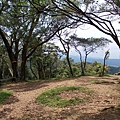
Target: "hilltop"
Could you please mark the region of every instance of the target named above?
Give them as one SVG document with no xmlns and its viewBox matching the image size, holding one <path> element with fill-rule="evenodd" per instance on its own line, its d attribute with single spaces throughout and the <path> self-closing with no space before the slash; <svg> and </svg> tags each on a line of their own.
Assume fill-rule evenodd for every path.
<svg viewBox="0 0 120 120">
<path fill-rule="evenodd" d="M 43 120 L 103 120 L 101 119 L 110 120 L 114 120 L 112 119 L 120 120 L 120 114 L 119 107 L 118 107 L 120 103 L 120 86 L 119 82 L 120 78 L 119 76 L 101 77 L 87 76 L 83 76 L 83 77 L 72 79 L 68 79 L 53 81 L 46 81 L 28 82 L 16 83 L 4 85 L 0 87 L 0 89 L 5 89 L 14 91 L 13 92 L 13 96 L 10 97 L 5 104 L 0 106 L 0 119 L 3 120 L 32 120 L 38 120 L 36 119 Z M 89 101 L 81 103 L 78 104 L 74 106 L 70 106 L 61 108 L 57 107 L 51 107 L 45 106 L 41 104 L 36 103 L 36 97 L 43 92 L 50 89 L 55 88 L 61 87 L 64 86 L 79 86 L 87 88 L 93 91 L 94 91 L 93 95 L 91 96 Z M 67 99 L 66 96 L 67 94 L 68 98 L 70 97 L 74 97 L 79 95 L 78 94 L 80 93 L 76 92 L 69 92 L 64 96 L 62 93 L 62 99 Z M 78 96 L 80 96 L 82 97 L 85 94 L 82 94 Z"/>
</svg>

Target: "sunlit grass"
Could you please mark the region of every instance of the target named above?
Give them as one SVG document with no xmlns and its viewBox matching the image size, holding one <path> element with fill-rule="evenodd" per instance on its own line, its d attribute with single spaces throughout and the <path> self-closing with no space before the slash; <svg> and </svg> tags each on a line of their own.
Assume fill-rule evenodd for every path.
<svg viewBox="0 0 120 120">
<path fill-rule="evenodd" d="M 80 90 L 78 91 L 83 92 L 90 95 L 91 93 L 92 95 L 93 91 L 86 88 L 73 86 L 71 87 L 61 87 L 49 90 L 44 92 L 37 97 L 36 100 L 38 103 L 41 103 L 47 106 L 53 106 L 60 107 L 64 107 L 79 104 L 77 103 L 83 102 L 89 99 L 87 98 L 89 97 L 81 98 L 75 97 L 75 98 L 67 100 L 61 100 L 60 92 L 61 93 L 63 91 L 69 91 Z"/>
<path fill-rule="evenodd" d="M 0 90 L 0 104 L 1 104 L 5 103 L 6 99 L 10 96 L 11 96 L 13 92 L 9 90 Z"/>
</svg>

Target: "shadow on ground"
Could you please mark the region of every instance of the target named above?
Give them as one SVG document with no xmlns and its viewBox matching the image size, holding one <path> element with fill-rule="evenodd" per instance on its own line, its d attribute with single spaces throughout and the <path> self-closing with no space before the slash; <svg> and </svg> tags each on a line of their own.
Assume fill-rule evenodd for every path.
<svg viewBox="0 0 120 120">
<path fill-rule="evenodd" d="M 0 89 L 5 89 L 12 90 L 16 92 L 22 92 L 35 90 L 41 88 L 50 86 L 49 85 L 49 83 L 55 83 L 63 81 L 67 81 L 68 79 L 61 79 L 63 80 L 54 80 L 56 81 L 48 80 L 39 81 L 31 82 L 24 82 L 12 83 L 0 86 Z M 69 79 L 70 80 L 75 80 L 73 79 Z"/>
<path fill-rule="evenodd" d="M 17 83 L 11 84 L 1 86 L 0 90 L 1 89 L 5 89 L 12 90 L 16 92 L 22 92 L 35 90 L 43 87 L 47 87 L 49 85 L 39 82 L 21 82 Z"/>
<path fill-rule="evenodd" d="M 101 112 L 97 114 L 83 114 L 75 120 L 120 120 L 120 110 L 113 108 L 115 109 L 110 109 L 103 112 Z"/>
<path fill-rule="evenodd" d="M 13 110 L 10 108 L 5 108 L 1 111 L 0 112 L 0 119 L 1 119 L 4 118 L 2 119 L 6 118 L 6 116 Z"/>
<path fill-rule="evenodd" d="M 11 95 L 5 102 L 5 103 L 2 104 L 4 105 L 9 104 L 13 104 L 20 101 L 19 100 L 16 96 Z"/>
<path fill-rule="evenodd" d="M 95 114 L 89 113 L 82 113 L 79 111 L 75 111 L 71 109 L 71 111 L 67 110 L 62 110 L 62 111 L 58 113 L 54 111 L 43 111 L 45 110 L 41 108 L 41 110 L 39 107 L 39 111 L 38 113 L 38 108 L 36 112 L 37 113 L 30 111 L 26 111 L 29 113 L 25 114 L 24 115 L 22 118 L 16 120 L 119 120 L 120 120 L 120 110 L 119 110 L 115 108 L 107 110 L 103 112 L 99 112 Z M 28 118 L 29 116 L 29 119 Z"/>
</svg>

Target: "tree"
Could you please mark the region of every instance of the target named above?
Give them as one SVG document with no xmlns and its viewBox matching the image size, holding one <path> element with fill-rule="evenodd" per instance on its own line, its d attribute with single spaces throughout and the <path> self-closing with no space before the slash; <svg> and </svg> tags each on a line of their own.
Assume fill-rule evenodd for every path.
<svg viewBox="0 0 120 120">
<path fill-rule="evenodd" d="M 120 44 L 118 38 L 118 37 L 114 28 L 110 20 L 104 19 L 100 13 L 100 15 L 95 12 L 95 9 L 91 9 L 89 8 L 93 8 L 95 7 L 91 5 L 93 4 L 94 6 L 94 0 L 88 1 L 84 2 L 86 1 L 80 1 L 64 0 L 51 0 L 51 1 L 55 7 L 58 15 L 66 16 L 67 17 L 74 21 L 76 21 L 76 24 L 78 24 L 78 26 L 82 24 L 89 24 L 95 27 L 100 31 L 110 36 L 111 36 L 118 46 L 120 49 Z M 83 5 L 84 7 L 81 6 Z"/>
<path fill-rule="evenodd" d="M 39 7 L 39 12 L 26 1 L 21 2 L 17 1 L 10 1 L 5 3 L 9 6 L 9 8 L 2 11 L 0 19 L 1 20 L 0 27 L 0 34 L 5 45 L 7 49 L 8 54 L 12 65 L 13 75 L 15 77 L 20 77 L 20 80 L 24 80 L 25 78 L 25 71 L 26 63 L 30 56 L 36 51 L 38 47 L 49 41 L 58 31 L 65 28 L 68 24 L 63 23 L 61 24 L 58 20 L 57 22 L 55 17 L 51 17 L 50 15 L 46 15 L 44 12 L 44 8 L 48 6 L 48 4 L 41 4 Z M 20 68 L 21 66 L 20 76 L 18 76 L 18 64 L 19 60 L 21 63 Z M 42 39 L 42 43 L 41 41 Z"/>
<path fill-rule="evenodd" d="M 74 36 L 70 36 L 71 45 L 74 46 L 75 50 L 79 53 L 80 57 L 81 65 L 82 75 L 85 75 L 85 70 L 86 66 L 87 58 L 89 54 L 95 51 L 100 47 L 101 47 L 101 48 L 106 46 L 107 44 L 111 42 L 111 41 L 105 38 L 86 38 L 88 39 L 84 38 L 78 38 L 77 35 L 72 35 Z M 78 47 L 82 47 L 84 51 L 85 55 L 84 54 L 85 57 L 83 61 L 81 52 Z"/>
<path fill-rule="evenodd" d="M 109 58 L 110 54 L 109 50 L 108 49 L 105 53 L 103 65 L 102 76 L 103 76 L 105 72 L 106 60 Z"/>
<path fill-rule="evenodd" d="M 89 24 L 95 27 L 102 32 L 112 37 L 113 39 L 120 48 L 120 44 L 118 38 L 118 37 L 114 28 L 110 20 L 107 20 L 104 16 L 104 15 L 97 13 L 101 13 L 104 11 L 100 11 L 98 8 L 99 6 L 96 1 L 92 0 L 84 1 L 62 0 L 51 0 L 52 4 L 48 7 L 46 8 L 49 9 L 51 11 L 53 10 L 54 12 L 50 14 L 56 16 L 60 16 L 60 20 L 63 16 L 63 18 L 66 18 L 66 20 L 73 23 L 76 28 L 81 25 L 85 24 Z M 35 8 L 39 11 L 39 7 L 38 9 L 37 5 L 40 6 L 36 3 L 37 4 L 31 2 Z M 86 55 L 87 57 L 87 52 Z"/>
<path fill-rule="evenodd" d="M 69 66 L 71 76 L 74 76 L 71 64 L 69 59 L 70 49 L 70 44 L 69 40 L 66 40 L 61 37 L 62 36 L 62 32 L 61 35 L 59 32 L 57 36 L 58 37 L 64 49 L 66 56 L 67 61 Z M 66 35 L 65 37 L 67 37 Z M 67 35 L 68 35 L 68 34 L 67 33 Z"/>
<path fill-rule="evenodd" d="M 76 52 L 78 52 L 78 53 L 80 57 L 80 61 L 81 73 L 84 77 L 85 74 L 85 67 L 84 69 L 85 65 L 82 58 L 82 54 L 80 50 L 79 51 L 78 46 L 75 41 L 77 36 L 75 35 L 70 37 L 71 45 L 72 46 L 75 48 Z"/>
<path fill-rule="evenodd" d="M 96 75 L 101 76 L 101 73 L 103 69 L 103 65 L 100 63 L 96 61 L 91 64 L 87 66 L 87 70 L 86 70 L 88 75 Z M 106 69 L 105 68 L 105 70 L 106 70 Z"/>
<path fill-rule="evenodd" d="M 26 14 L 27 10 L 23 8 L 24 9 L 17 7 L 19 6 L 19 2 L 15 1 L 16 2 L 8 1 L 10 2 L 5 3 L 9 5 L 9 8 L 2 12 L 1 21 L 2 21 L 1 23 L 0 34 L 5 45 L 7 49 L 8 54 L 12 65 L 13 72 L 13 76 L 18 78 L 18 60 L 19 54 L 22 50 L 21 71 L 21 76 L 24 71 L 23 66 L 25 66 L 26 62 L 26 60 L 27 59 L 23 58 L 27 52 L 27 47 L 26 49 L 29 40 L 31 36 L 32 32 L 38 21 L 38 19 L 39 17 L 34 18 L 34 17 L 31 18 L 31 22 L 30 19 L 28 22 L 24 15 Z M 3 20 L 6 19 L 6 22 Z M 25 13 L 22 12 L 24 11 Z M 14 16 L 14 20 L 13 18 Z M 3 30 L 4 28 L 4 32 Z"/>
<path fill-rule="evenodd" d="M 33 68 L 31 70 L 35 77 L 39 79 L 43 79 L 55 77 L 58 70 L 57 69 L 59 66 L 57 62 L 58 62 L 59 58 L 59 54 L 63 52 L 64 51 L 60 50 L 59 46 L 55 45 L 56 44 L 51 42 L 53 41 L 51 41 L 47 43 L 42 46 L 39 47 L 35 52 L 30 59 L 31 66 L 29 67 Z M 36 71 L 36 75 L 34 72 L 32 71 Z M 32 70 L 33 69 L 35 70 Z"/>
<path fill-rule="evenodd" d="M 101 5 L 100 9 L 101 7 L 103 12 L 104 11 L 105 11 L 115 16 L 116 15 L 118 15 L 119 17 L 120 13 L 120 1 L 118 0 L 105 0 L 105 3 Z M 108 8 L 108 6 L 109 6 L 109 7 Z"/>
</svg>

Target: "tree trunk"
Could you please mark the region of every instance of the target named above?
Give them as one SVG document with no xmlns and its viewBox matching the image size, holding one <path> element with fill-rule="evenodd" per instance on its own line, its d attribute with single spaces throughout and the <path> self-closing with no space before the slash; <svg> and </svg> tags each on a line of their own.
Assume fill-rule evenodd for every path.
<svg viewBox="0 0 120 120">
<path fill-rule="evenodd" d="M 45 73 L 45 68 L 42 64 L 42 77 L 44 80 L 46 76 Z"/>
<path fill-rule="evenodd" d="M 43 78 L 42 77 L 41 72 L 41 66 L 38 60 L 36 61 L 37 63 L 37 67 L 39 79 Z"/>
<path fill-rule="evenodd" d="M 37 62 L 38 68 L 37 66 L 38 70 L 39 79 L 45 79 L 46 75 L 45 77 L 45 69 L 43 65 L 42 60 L 40 64 L 38 60 Z"/>
<path fill-rule="evenodd" d="M 31 71 L 36 79 L 38 79 L 37 75 L 35 74 L 33 68 L 32 70 L 32 66 L 31 62 L 32 64 L 32 59 L 30 59 L 30 67 Z"/>
<path fill-rule="evenodd" d="M 52 63 L 50 63 L 49 72 L 49 78 L 51 78 L 52 72 Z"/>
<path fill-rule="evenodd" d="M 16 62 L 12 61 L 12 64 L 13 76 L 14 77 L 18 78 L 18 72 L 17 69 L 18 71 L 17 62 L 15 61 Z"/>
<path fill-rule="evenodd" d="M 3 79 L 3 75 L 2 77 L 3 71 L 3 59 L 1 54 L 0 58 L 1 56 L 0 61 L 0 79 Z"/>
<path fill-rule="evenodd" d="M 84 72 L 83 75 L 85 75 L 86 68 L 87 58 L 87 53 L 85 56 L 85 59 L 83 67 Z"/>
<path fill-rule="evenodd" d="M 13 74 L 12 70 L 7 62 L 5 61 L 8 68 L 8 70 L 11 76 L 13 76 Z"/>
<path fill-rule="evenodd" d="M 81 75 L 84 76 L 85 74 L 83 64 L 83 62 L 81 62 Z"/>
<path fill-rule="evenodd" d="M 22 54 L 21 67 L 20 80 L 23 81 L 25 80 L 25 76 L 26 64 L 27 59 L 26 55 L 27 51 L 27 43 L 25 42 L 23 46 Z"/>
<path fill-rule="evenodd" d="M 105 66 L 106 58 L 104 56 L 104 61 L 103 65 L 102 76 L 104 76 Z"/>
<path fill-rule="evenodd" d="M 105 53 L 103 66 L 102 75 L 102 77 L 105 73 L 104 74 L 105 70 L 106 60 L 108 59 L 110 52 L 109 54 L 109 50 L 108 49 Z"/>
<path fill-rule="evenodd" d="M 85 75 L 83 62 L 81 53 L 77 48 L 76 46 L 75 48 L 78 53 L 79 53 L 80 61 L 81 73 L 82 77 L 83 76 Z"/>
<path fill-rule="evenodd" d="M 1 28 L 0 30 L 0 34 L 6 47 L 11 63 L 13 72 L 13 77 L 17 77 L 16 78 L 18 77 L 17 64 L 17 53 L 16 55 L 14 54 L 10 45 L 6 37 L 5 36 L 3 31 L 2 30 Z"/>
<path fill-rule="evenodd" d="M 3 74 L 2 69 L 0 69 L 0 79 L 3 79 L 2 74 L 2 72 Z"/>
<path fill-rule="evenodd" d="M 67 53 L 67 57 L 66 57 L 70 71 L 71 76 L 73 77 L 74 76 L 73 72 L 69 58 L 69 53 Z"/>
<path fill-rule="evenodd" d="M 70 50 L 69 43 L 63 40 L 60 36 L 59 34 L 60 41 L 63 46 L 64 49 L 67 55 L 66 57 L 70 71 L 70 75 L 73 76 L 74 76 L 73 72 L 69 58 L 69 54 Z M 64 46 L 67 45 L 67 47 Z"/>
<path fill-rule="evenodd" d="M 21 67 L 20 80 L 23 81 L 25 80 L 25 76 L 26 64 L 26 60 L 23 61 L 22 59 Z"/>
</svg>

